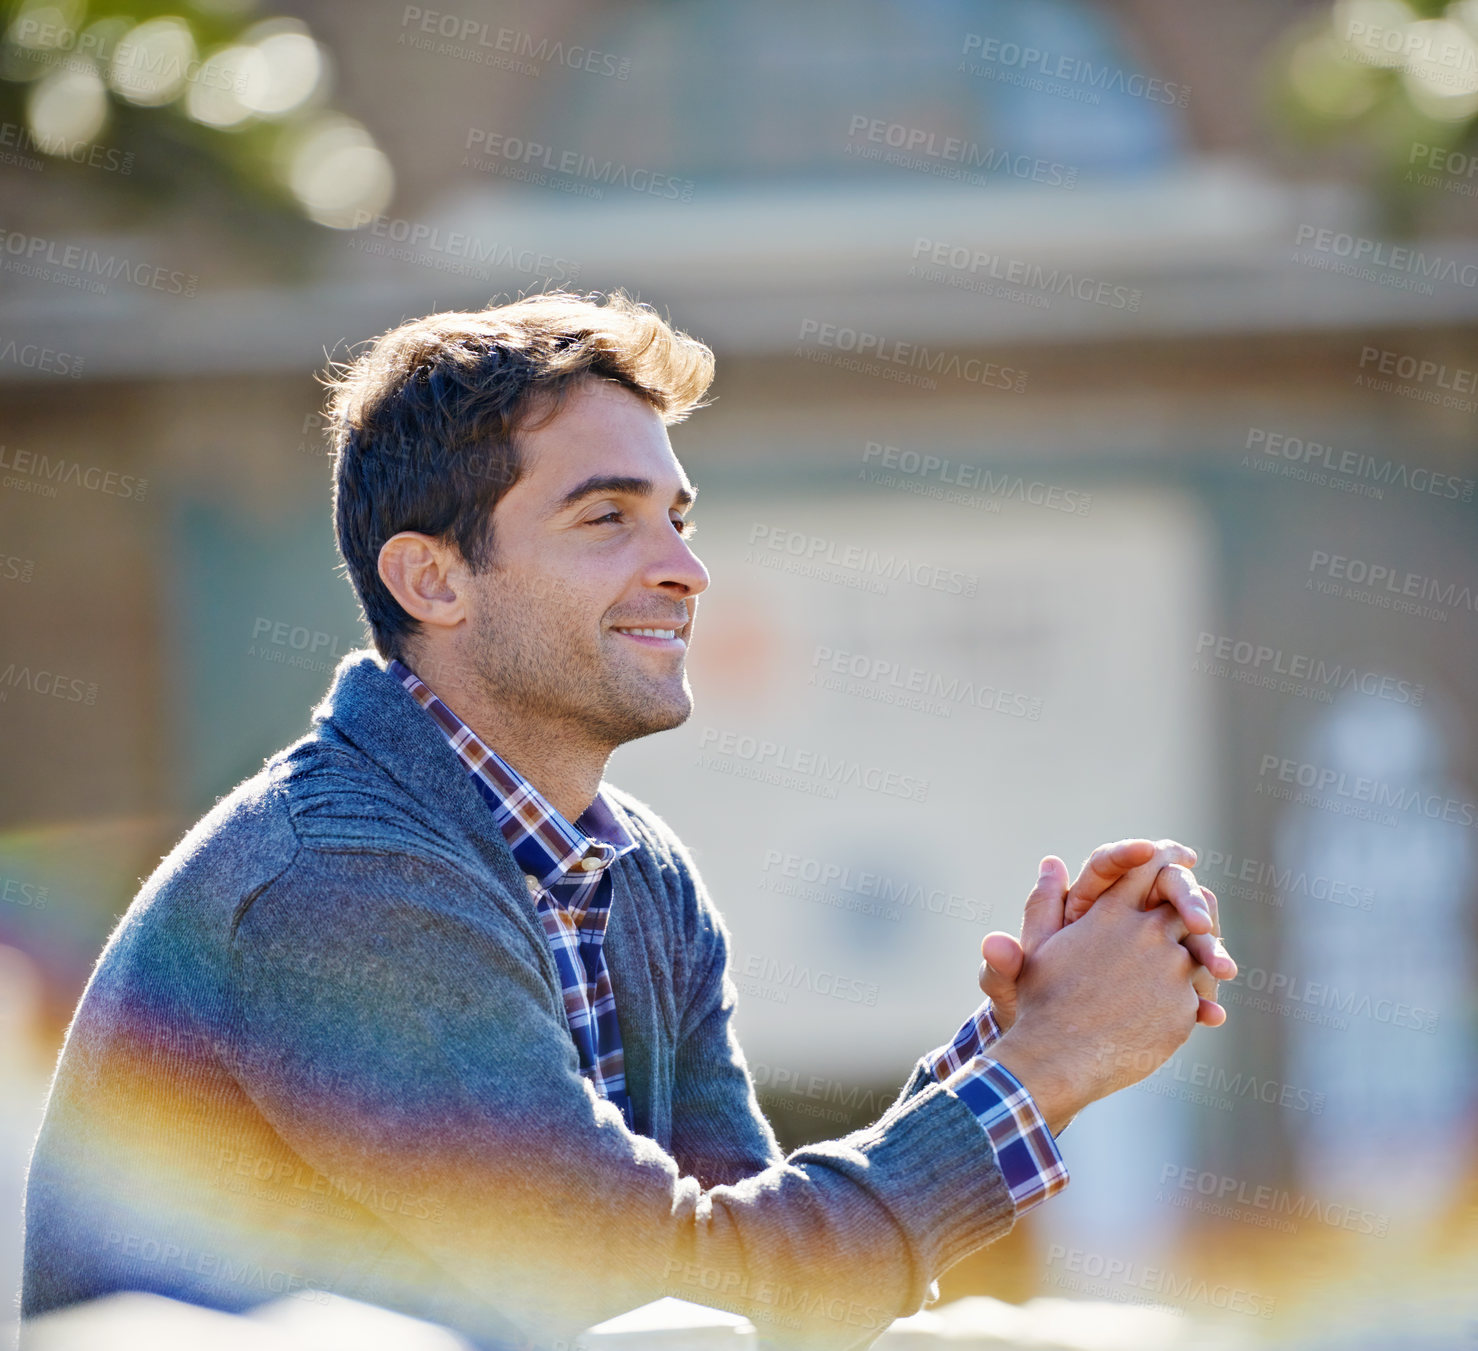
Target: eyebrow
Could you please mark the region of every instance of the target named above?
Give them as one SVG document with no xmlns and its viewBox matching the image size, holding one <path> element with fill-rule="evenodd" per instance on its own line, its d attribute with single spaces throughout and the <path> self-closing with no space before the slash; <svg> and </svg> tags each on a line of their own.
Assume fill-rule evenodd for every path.
<svg viewBox="0 0 1478 1351">
<path fill-rule="evenodd" d="M 555 515 L 567 510 L 588 497 L 604 494 L 633 495 L 644 497 L 651 496 L 656 489 L 653 481 L 643 477 L 608 475 L 596 475 L 583 480 L 559 499 L 550 514 Z M 685 509 L 692 505 L 698 493 L 697 486 L 686 485 L 680 487 L 674 498 L 674 504 Z"/>
</svg>

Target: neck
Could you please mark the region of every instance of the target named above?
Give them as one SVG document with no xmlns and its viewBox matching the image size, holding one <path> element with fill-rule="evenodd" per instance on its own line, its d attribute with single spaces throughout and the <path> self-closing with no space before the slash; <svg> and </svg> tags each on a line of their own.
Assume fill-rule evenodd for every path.
<svg viewBox="0 0 1478 1351">
<path fill-rule="evenodd" d="M 440 663 L 425 654 L 412 654 L 402 659 L 473 732 L 537 790 L 569 822 L 574 823 L 593 802 L 613 748 L 593 743 L 579 728 L 545 718 L 530 717 L 489 697 L 477 682 L 462 677 L 455 662 Z M 427 664 L 424 672 L 417 662 L 418 655 Z"/>
<path fill-rule="evenodd" d="M 569 735 L 560 725 L 544 722 L 532 727 L 508 716 L 506 710 L 475 709 L 470 716 L 453 707 L 485 744 L 495 751 L 571 823 L 575 822 L 594 801 L 610 753 Z"/>
</svg>

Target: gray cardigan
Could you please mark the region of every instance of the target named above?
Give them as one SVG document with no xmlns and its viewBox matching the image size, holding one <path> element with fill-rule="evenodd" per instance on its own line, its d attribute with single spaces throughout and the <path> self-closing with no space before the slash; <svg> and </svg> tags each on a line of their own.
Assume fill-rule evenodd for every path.
<svg viewBox="0 0 1478 1351">
<path fill-rule="evenodd" d="M 27 1181 L 23 1316 L 120 1289 L 145 1289 L 235 1311 L 286 1293 L 317 1300 L 327 1290 L 448 1323 L 482 1346 L 553 1346 L 582 1327 L 668 1293 L 738 1310 L 781 1345 L 866 1347 L 893 1318 L 919 1310 L 940 1271 L 1010 1229 L 1015 1213 L 988 1140 L 971 1111 L 918 1063 L 895 1103 L 870 1127 L 783 1155 L 760 1110 L 734 1030 L 728 932 L 679 839 L 650 806 L 603 784 L 639 847 L 616 863 L 607 948 L 637 1133 L 579 1075 L 554 964 L 521 873 L 490 813 L 438 729 L 370 652 L 343 660 L 310 732 L 217 804 L 162 862 L 110 936 L 67 1036 Z"/>
</svg>

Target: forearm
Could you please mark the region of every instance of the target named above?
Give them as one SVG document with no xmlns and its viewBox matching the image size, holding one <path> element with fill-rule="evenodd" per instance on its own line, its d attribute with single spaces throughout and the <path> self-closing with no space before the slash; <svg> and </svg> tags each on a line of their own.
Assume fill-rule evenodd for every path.
<svg viewBox="0 0 1478 1351">
<path fill-rule="evenodd" d="M 930 1294 L 932 1281 L 959 1258 L 1010 1230 L 1017 1212 L 986 1139 L 964 1102 L 937 1084 L 887 1112 L 877 1123 L 843 1138 L 802 1148 L 782 1163 L 734 1187 L 717 1187 L 706 1195 L 712 1210 L 692 1234 L 692 1256 L 669 1257 L 663 1292 L 707 1302 L 715 1294 L 726 1306 L 743 1310 L 767 1336 L 788 1326 L 802 1346 L 845 1346 L 868 1340 L 896 1317 L 916 1312 Z"/>
<path fill-rule="evenodd" d="M 354 1178 L 379 1195 L 417 1195 L 426 1205 L 378 1217 L 445 1272 L 450 1284 L 475 1293 L 522 1324 L 561 1334 L 669 1293 L 723 1301 L 774 1328 L 777 1312 L 809 1346 L 846 1348 L 919 1307 L 932 1279 L 958 1258 L 1009 1230 L 1016 1213 L 988 1140 L 968 1106 L 941 1085 L 932 1085 L 891 1107 L 876 1124 L 838 1140 L 809 1146 L 746 1177 L 708 1187 L 652 1139 L 632 1133 L 580 1076 L 561 1008 L 541 969 L 537 944 L 504 925 L 480 896 L 449 906 L 445 886 L 421 884 L 413 896 L 373 862 L 345 880 L 339 863 L 339 898 L 314 876 L 259 896 L 239 930 L 238 1025 L 274 1056 L 245 1059 L 271 1070 L 243 1075 L 243 1087 L 278 1137 L 323 1175 Z M 385 985 L 365 987 L 363 974 L 379 965 Z M 299 961 L 306 950 L 317 958 L 312 974 Z M 353 923 L 330 923 L 352 906 Z"/>
<path fill-rule="evenodd" d="M 353 1179 L 364 1195 L 416 1198 L 416 1205 L 378 1216 L 444 1272 L 449 1285 L 471 1291 L 530 1332 L 559 1337 L 667 1294 L 736 1308 L 763 1329 L 784 1329 L 805 1346 L 846 1348 L 922 1305 L 930 1282 L 956 1260 L 1009 1230 L 1016 1213 L 990 1145 L 966 1104 L 936 1084 L 862 1131 L 801 1149 L 744 1181 L 706 1188 L 650 1139 L 629 1134 L 613 1108 L 589 1095 L 548 1111 L 522 1097 L 517 1111 L 473 1110 L 438 1095 L 434 1138 L 413 1118 L 392 1126 L 392 1112 L 339 1103 L 332 1122 L 309 1122 L 293 1108 L 302 1095 L 292 1091 L 262 1104 L 278 1132 L 319 1175 Z"/>
</svg>

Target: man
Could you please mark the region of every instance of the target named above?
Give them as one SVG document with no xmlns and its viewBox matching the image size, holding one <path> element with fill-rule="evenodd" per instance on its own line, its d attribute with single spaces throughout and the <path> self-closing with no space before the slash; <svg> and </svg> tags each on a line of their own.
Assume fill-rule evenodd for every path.
<svg viewBox="0 0 1478 1351">
<path fill-rule="evenodd" d="M 161 864 L 112 935 L 70 1029 L 28 1179 L 24 1315 L 121 1289 L 148 1289 L 221 1309 L 244 1309 L 278 1294 L 329 1290 L 450 1324 L 483 1346 L 550 1345 L 591 1323 L 670 1292 L 745 1310 L 767 1334 L 801 1346 L 858 1347 L 923 1302 L 938 1274 L 1066 1182 L 1054 1136 L 1084 1104 L 1153 1070 L 1203 1021 L 1220 1022 L 1213 979 L 1236 971 L 1215 937 L 1214 897 L 1195 885 L 1183 847 L 1133 840 L 1098 851 L 1070 889 L 1060 860 L 1045 860 L 1020 943 L 992 934 L 981 984 L 993 994 L 951 1041 L 920 1060 L 893 1106 L 869 1128 L 783 1156 L 761 1112 L 734 1032 L 728 933 L 682 844 L 654 810 L 601 779 L 615 746 L 683 723 L 693 706 L 683 661 L 708 575 L 687 544 L 694 495 L 665 433 L 703 398 L 713 371 L 709 350 L 628 300 L 551 295 L 475 314 L 439 314 L 389 332 L 340 376 L 333 398 L 337 540 L 378 650 L 345 658 L 311 731 L 217 805 Z"/>
</svg>

